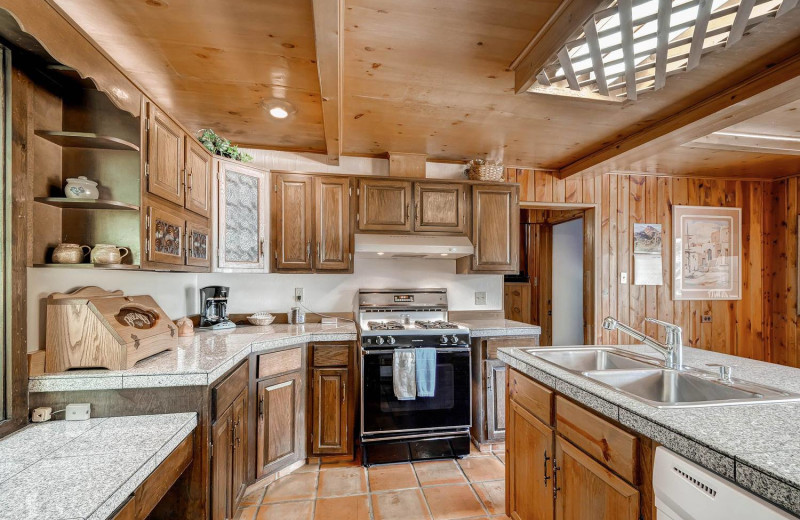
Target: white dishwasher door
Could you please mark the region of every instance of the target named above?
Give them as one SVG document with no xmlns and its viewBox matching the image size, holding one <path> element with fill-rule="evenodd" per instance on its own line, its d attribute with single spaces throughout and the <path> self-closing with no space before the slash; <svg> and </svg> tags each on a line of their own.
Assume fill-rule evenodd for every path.
<svg viewBox="0 0 800 520">
<path fill-rule="evenodd" d="M 658 447 L 656 451 L 653 480 L 657 513 L 657 520 L 779 520 L 796 518 L 732 483 L 662 447 Z"/>
</svg>

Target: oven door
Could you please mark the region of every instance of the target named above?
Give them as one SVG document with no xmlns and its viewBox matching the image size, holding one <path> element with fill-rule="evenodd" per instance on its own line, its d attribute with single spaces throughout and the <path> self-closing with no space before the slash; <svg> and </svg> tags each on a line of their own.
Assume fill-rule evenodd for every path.
<svg viewBox="0 0 800 520">
<path fill-rule="evenodd" d="M 393 353 L 391 349 L 362 351 L 362 432 L 365 436 L 410 431 L 439 430 L 469 427 L 471 422 L 471 384 L 470 351 L 468 347 L 437 347 L 436 387 L 433 397 L 418 397 L 412 400 L 398 400 L 394 394 L 392 371 Z"/>
</svg>

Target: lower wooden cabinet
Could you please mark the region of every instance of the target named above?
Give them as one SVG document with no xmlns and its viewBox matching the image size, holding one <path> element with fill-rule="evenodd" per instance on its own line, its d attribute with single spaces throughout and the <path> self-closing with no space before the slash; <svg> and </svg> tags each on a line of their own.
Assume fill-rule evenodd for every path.
<svg viewBox="0 0 800 520">
<path fill-rule="evenodd" d="M 259 381 L 257 387 L 258 403 L 257 422 L 257 437 L 256 459 L 257 477 L 261 477 L 296 461 L 303 457 L 304 427 L 304 395 L 301 371 L 297 371 Z"/>
<path fill-rule="evenodd" d="M 498 442 L 505 439 L 506 423 L 507 412 L 505 395 L 507 367 L 503 362 L 497 359 L 485 360 L 486 394 L 486 440 Z"/>
<path fill-rule="evenodd" d="M 347 389 L 350 371 L 346 368 L 314 368 L 312 372 L 312 453 L 317 454 L 344 454 L 348 452 L 348 441 L 349 431 L 347 418 L 348 414 Z"/>
<path fill-rule="evenodd" d="M 211 440 L 212 444 L 211 495 L 211 520 L 221 520 L 232 518 L 231 512 L 232 478 L 232 451 L 231 447 L 232 431 L 232 408 L 229 408 L 218 417 L 212 428 Z"/>
<path fill-rule="evenodd" d="M 507 419 L 506 442 L 507 455 L 506 462 L 509 516 L 516 520 L 550 520 L 554 519 L 552 464 L 554 431 L 513 400 L 509 400 Z"/>
</svg>

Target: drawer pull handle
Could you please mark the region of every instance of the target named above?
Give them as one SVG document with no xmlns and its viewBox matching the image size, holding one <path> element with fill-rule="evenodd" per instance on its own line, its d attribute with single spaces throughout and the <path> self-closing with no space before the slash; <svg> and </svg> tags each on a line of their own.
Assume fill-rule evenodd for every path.
<svg viewBox="0 0 800 520">
<path fill-rule="evenodd" d="M 555 460 L 553 460 L 553 481 L 554 479 L 553 488 L 553 495 L 554 501 L 557 497 L 558 491 L 561 489 L 558 485 L 557 474 L 560 469 L 561 469 L 557 464 Z"/>
<path fill-rule="evenodd" d="M 548 462 L 550 459 L 547 454 L 547 450 L 545 450 L 544 453 L 544 486 L 547 487 L 548 483 L 548 482 L 551 478 L 551 477 L 547 475 Z"/>
</svg>

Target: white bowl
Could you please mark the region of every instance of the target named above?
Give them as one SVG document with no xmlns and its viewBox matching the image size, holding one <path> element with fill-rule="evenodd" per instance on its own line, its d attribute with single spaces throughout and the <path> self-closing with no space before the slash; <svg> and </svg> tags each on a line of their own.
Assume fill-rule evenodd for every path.
<svg viewBox="0 0 800 520">
<path fill-rule="evenodd" d="M 252 325 L 261 326 L 266 326 L 271 324 L 275 320 L 275 316 L 267 312 L 257 312 L 252 315 L 247 317 L 247 319 Z"/>
</svg>

